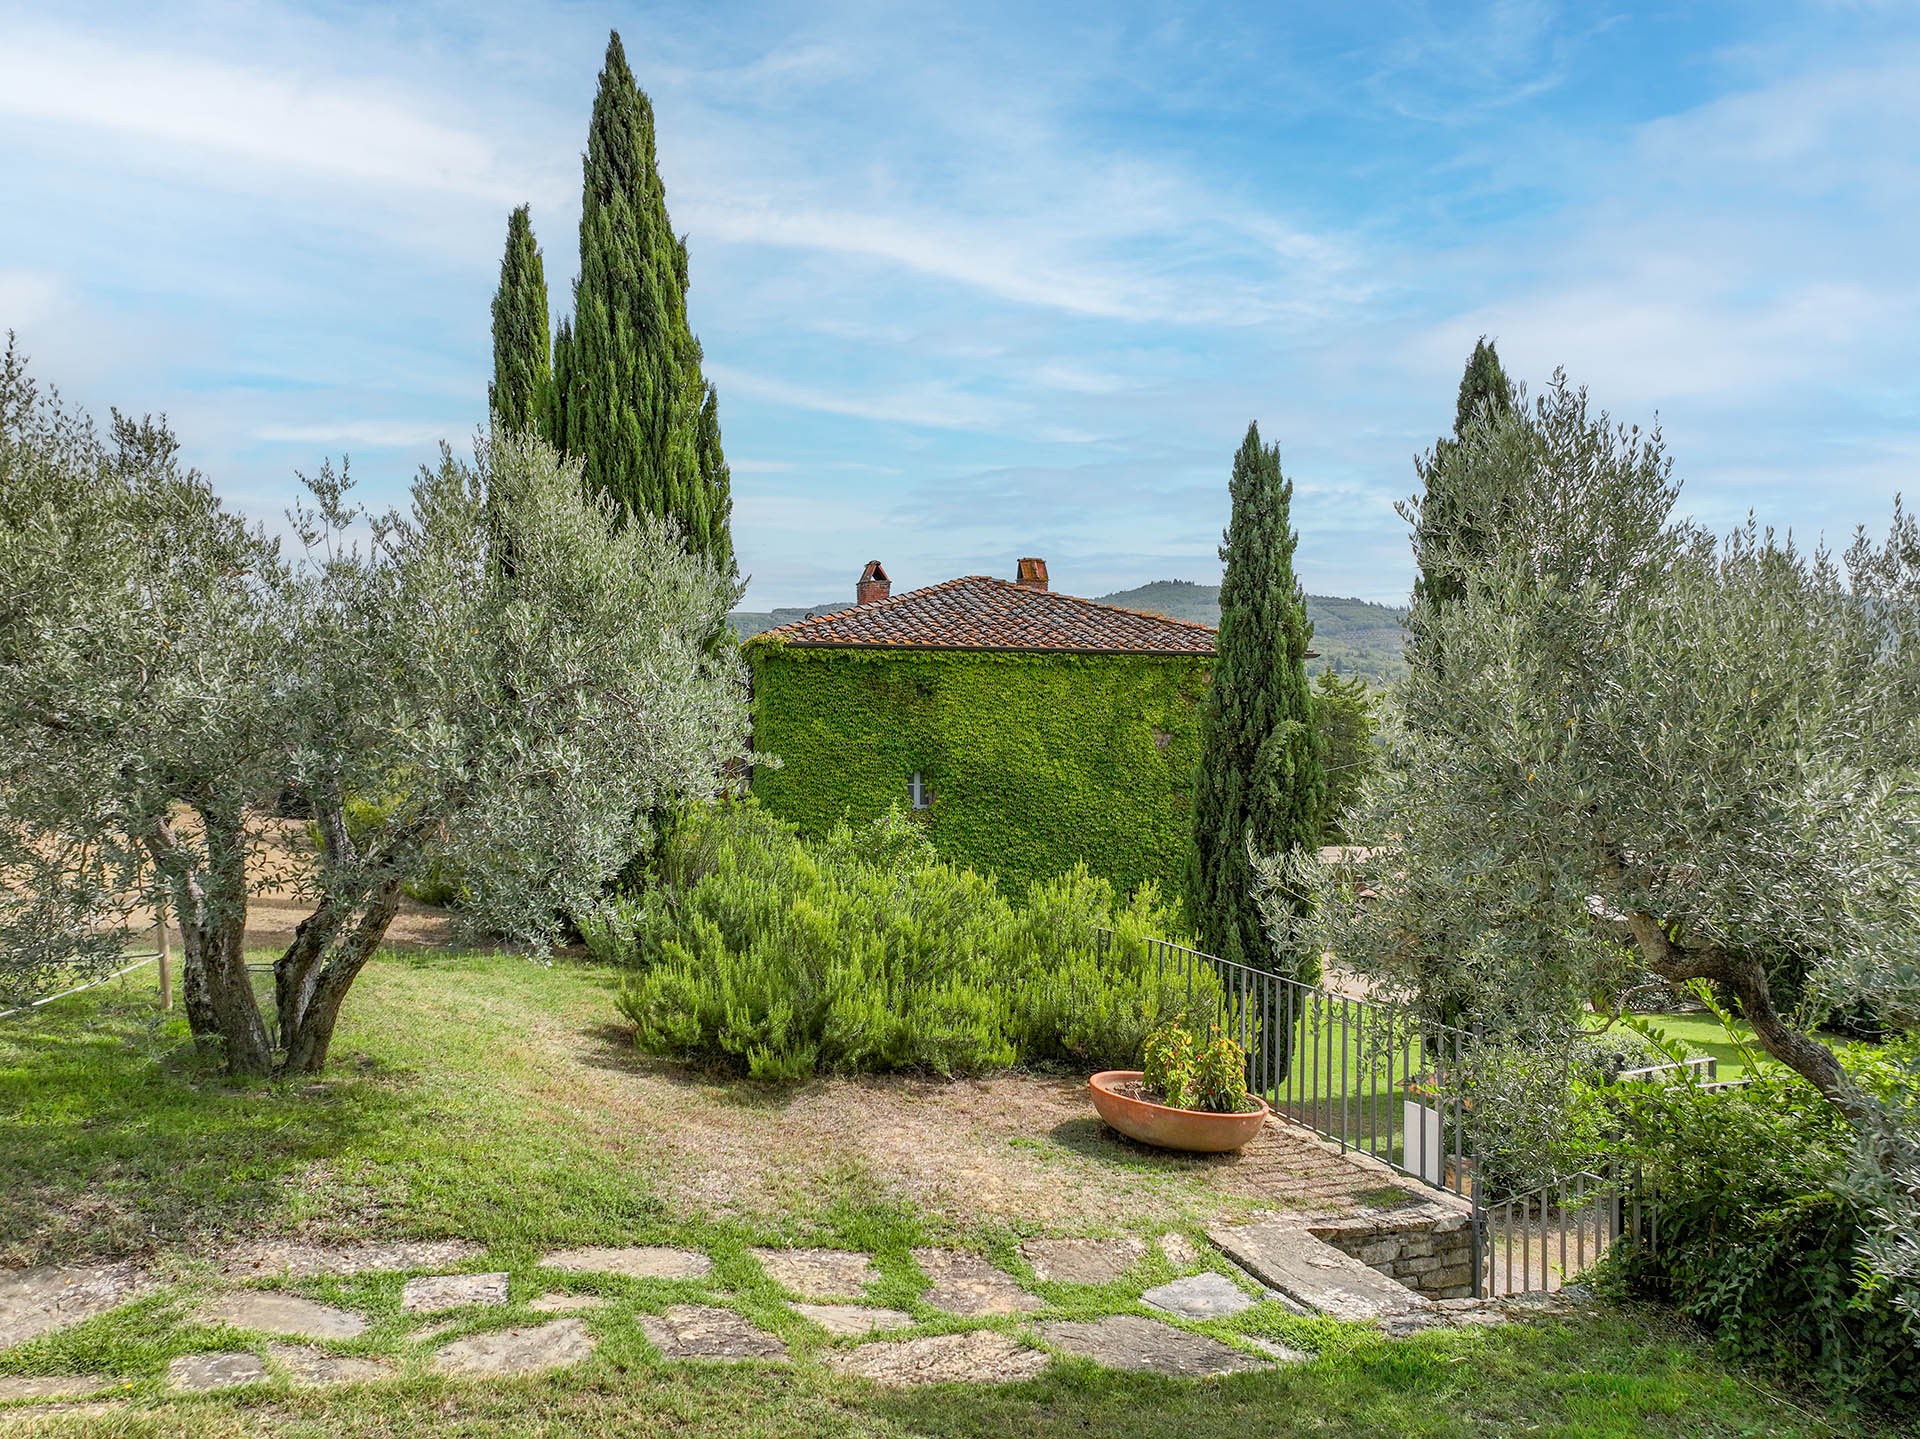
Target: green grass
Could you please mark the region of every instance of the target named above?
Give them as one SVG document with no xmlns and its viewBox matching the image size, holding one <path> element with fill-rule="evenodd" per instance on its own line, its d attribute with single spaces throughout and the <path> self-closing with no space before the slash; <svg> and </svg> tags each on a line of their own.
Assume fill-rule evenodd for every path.
<svg viewBox="0 0 1920 1439">
<path fill-rule="evenodd" d="M 1746 1025 L 1736 1020 L 1732 1034 L 1713 1014 L 1670 1015 L 1659 1014 L 1645 1017 L 1649 1025 L 1669 1040 L 1676 1042 L 1688 1056 L 1711 1056 L 1717 1061 L 1716 1078 L 1723 1082 L 1744 1077 L 1748 1069 L 1747 1056 L 1765 1057 Z"/>
<path fill-rule="evenodd" d="M 1294 1317 L 1270 1302 L 1199 1330 L 1233 1344 L 1264 1335 L 1314 1355 L 1311 1363 L 1217 1381 L 1183 1382 L 1117 1373 L 1063 1358 L 1038 1379 L 1009 1387 L 890 1392 L 835 1375 L 822 1360 L 839 1344 L 797 1318 L 747 1251 L 756 1242 L 843 1244 L 872 1253 L 882 1276 L 871 1297 L 909 1311 L 922 1334 L 991 1325 L 1031 1337 L 1025 1319 L 961 1320 L 927 1308 L 910 1248 L 931 1238 L 987 1253 L 1046 1300 L 1040 1319 L 1140 1312 L 1139 1291 L 1173 1274 L 1156 1249 L 1120 1283 L 1087 1288 L 1036 1282 L 1004 1225 L 942 1226 L 886 1193 L 853 1153 L 833 1194 L 760 1220 L 719 1217 L 667 1188 L 646 1114 L 616 1138 L 592 1120 L 596 1098 L 553 1083 L 556 1046 L 599 1055 L 613 987 L 603 972 L 492 956 L 382 956 L 349 999 L 325 1081 L 233 1084 L 195 1060 L 177 1017 L 157 1022 L 145 991 L 111 987 L 0 1028 L 0 1250 L 13 1263 L 143 1251 L 166 1282 L 139 1302 L 0 1354 L 0 1373 L 108 1372 L 138 1407 L 106 1418 L 66 1420 L 53 1432 L 94 1435 L 759 1435 L 990 1436 L 1367 1435 L 1805 1435 L 1885 1433 L 1861 1417 L 1804 1408 L 1720 1363 L 1695 1335 L 1655 1312 L 1605 1309 L 1583 1317 L 1389 1340 L 1364 1327 Z M 340 1351 L 387 1357 L 399 1370 L 392 1383 L 319 1392 L 269 1384 L 221 1395 L 173 1397 L 163 1387 L 168 1359 L 208 1348 L 259 1348 L 260 1337 L 211 1327 L 193 1317 L 227 1239 L 315 1229 L 337 1236 L 467 1237 L 483 1247 L 466 1268 L 509 1272 L 512 1304 L 462 1319 L 463 1333 L 534 1319 L 524 1303 L 556 1288 L 598 1293 L 612 1302 L 582 1316 L 601 1342 L 592 1360 L 548 1377 L 480 1382 L 447 1380 L 424 1369 L 435 1343 L 399 1305 L 399 1275 L 293 1282 L 298 1291 L 366 1313 L 372 1327 Z M 640 1335 L 637 1316 L 685 1300 L 728 1303 L 789 1343 L 790 1366 L 665 1364 Z M 703 1248 L 716 1262 L 708 1280 L 665 1283 L 542 1272 L 537 1259 L 547 1247 L 583 1243 L 671 1243 Z M 743 1109 L 772 1102 L 742 1086 Z M 1115 1168 L 1116 1186 L 1140 1183 L 1132 1169 Z"/>
</svg>

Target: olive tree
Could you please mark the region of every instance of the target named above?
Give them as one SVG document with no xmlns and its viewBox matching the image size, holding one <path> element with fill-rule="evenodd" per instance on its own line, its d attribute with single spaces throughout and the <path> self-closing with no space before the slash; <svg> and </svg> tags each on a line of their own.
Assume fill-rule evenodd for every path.
<svg viewBox="0 0 1920 1439">
<path fill-rule="evenodd" d="M 648 813 L 679 796 L 714 792 L 744 748 L 744 679 L 736 655 L 711 639 L 738 591 L 658 522 L 628 522 L 583 487 L 578 469 L 529 434 L 481 439 L 470 464 L 447 451 L 416 479 L 407 511 L 365 516 L 352 505 L 346 472 L 323 467 L 294 521 L 301 552 L 291 555 L 223 510 L 203 477 L 182 467 L 165 426 L 115 417 L 108 437 L 34 388 L 11 350 L 0 383 L 0 861 L 0 981 L 20 993 L 59 969 L 105 967 L 122 951 L 133 907 L 164 894 L 182 929 L 184 1007 L 195 1038 L 238 1073 L 321 1068 L 344 997 L 391 923 L 405 883 L 436 862 L 456 861 L 469 876 L 475 924 L 537 948 L 553 941 L 557 914 L 586 906 L 641 842 Z M 274 966 L 275 1048 L 245 968 L 247 898 L 260 883 L 292 880 L 313 904 Z M 317 823 L 318 860 L 292 876 L 262 871 L 259 820 L 290 793 Z"/>
<path fill-rule="evenodd" d="M 1891 1224 L 1920 1218 L 1919 1138 L 1883 1096 L 1868 1095 L 1813 1026 L 1829 1010 L 1867 1001 L 1897 1030 L 1920 1025 L 1920 526 L 1897 508 L 1886 539 L 1857 538 L 1843 556 L 1805 550 L 1751 524 L 1720 541 L 1675 514 L 1679 491 L 1660 433 L 1615 426 L 1560 375 L 1535 403 L 1463 433 L 1450 459 L 1456 491 L 1482 519 L 1471 547 L 1430 526 L 1417 558 L 1424 573 L 1446 577 L 1455 599 L 1426 613 L 1446 665 L 1413 665 L 1397 696 L 1404 722 L 1387 727 L 1383 769 L 1358 806 L 1355 829 L 1384 840 L 1341 874 L 1295 865 L 1318 895 L 1317 938 L 1383 987 L 1430 1003 L 1440 993 L 1498 1038 L 1529 1044 L 1573 1029 L 1587 1003 L 1607 1010 L 1638 984 L 1708 981 L 1735 997 L 1761 1046 L 1844 1112 L 1862 1137 L 1862 1175 Z M 1808 957 L 1806 997 L 1797 1009 L 1775 1004 L 1765 959 L 1784 950 Z"/>
</svg>

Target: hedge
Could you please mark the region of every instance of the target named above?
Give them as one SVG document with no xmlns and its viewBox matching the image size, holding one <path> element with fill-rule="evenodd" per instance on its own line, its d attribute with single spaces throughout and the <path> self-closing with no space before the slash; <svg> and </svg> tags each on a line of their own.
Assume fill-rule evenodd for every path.
<svg viewBox="0 0 1920 1439">
<path fill-rule="evenodd" d="M 997 876 L 1011 895 L 1082 863 L 1125 893 L 1150 880 L 1175 894 L 1188 835 L 1192 778 L 1198 759 L 1197 711 L 1208 679 L 1206 657 L 801 648 L 773 641 L 745 647 L 754 671 L 754 745 L 782 762 L 756 768 L 752 789 L 766 807 L 817 839 L 843 818 L 860 824 L 907 800 L 910 777 L 919 771 L 932 792 L 932 805 L 919 816 L 943 858 Z"/>
</svg>

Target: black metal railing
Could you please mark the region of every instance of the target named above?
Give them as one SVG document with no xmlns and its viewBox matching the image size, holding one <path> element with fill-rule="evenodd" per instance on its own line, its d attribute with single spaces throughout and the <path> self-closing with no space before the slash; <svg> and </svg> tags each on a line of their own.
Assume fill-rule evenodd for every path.
<svg viewBox="0 0 1920 1439">
<path fill-rule="evenodd" d="M 1474 1168 L 1465 1120 L 1464 1082 L 1479 1040 L 1470 1030 L 1429 1022 L 1408 1005 L 1344 994 L 1159 939 L 1143 939 L 1144 957 L 1162 973 L 1184 978 L 1189 1001 L 1217 989 L 1220 1027 L 1246 1051 L 1248 1085 L 1282 1117 L 1348 1149 L 1360 1151 L 1432 1186 L 1471 1198 Z M 1110 931 L 1097 931 L 1103 950 L 1119 941 Z"/>
<path fill-rule="evenodd" d="M 1241 964 L 1163 939 L 1119 936 L 1096 928 L 1096 941 L 1104 957 L 1118 944 L 1141 946 L 1137 957 L 1184 982 L 1187 1003 L 1216 1006 L 1215 1022 L 1246 1051 L 1248 1088 L 1266 1100 L 1276 1116 L 1470 1202 L 1475 1297 L 1555 1291 L 1597 1262 L 1615 1244 L 1658 1247 L 1656 1215 L 1639 1174 L 1611 1165 L 1548 1180 L 1536 1188 L 1489 1202 L 1470 1132 L 1471 1082 L 1482 1044 L 1479 1031 L 1431 1022 L 1410 1005 L 1340 992 Z M 1746 1081 L 1719 1081 L 1712 1060 L 1650 1066 L 1621 1076 L 1630 1082 L 1683 1082 L 1718 1091 Z"/>
</svg>

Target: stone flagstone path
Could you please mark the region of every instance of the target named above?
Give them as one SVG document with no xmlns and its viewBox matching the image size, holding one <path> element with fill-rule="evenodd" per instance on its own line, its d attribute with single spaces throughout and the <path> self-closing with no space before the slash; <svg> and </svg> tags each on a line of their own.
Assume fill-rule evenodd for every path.
<svg viewBox="0 0 1920 1439">
<path fill-rule="evenodd" d="M 1042 1307 L 1042 1300 L 1021 1288 L 1010 1276 L 976 1255 L 935 1248 L 915 1248 L 912 1256 L 933 1284 L 923 1298 L 927 1305 L 953 1314 L 971 1317 L 1028 1312 Z"/>
<path fill-rule="evenodd" d="M 580 1362 L 593 1354 L 594 1342 L 581 1319 L 567 1318 L 536 1326 L 523 1326 L 478 1334 L 451 1342 L 436 1352 L 432 1367 L 441 1372 L 450 1374 L 494 1376 L 539 1372 Z"/>
<path fill-rule="evenodd" d="M 106 1376 L 94 1374 L 51 1376 L 0 1376 L 0 1401 L 72 1398 L 84 1397 L 115 1386 L 115 1381 Z"/>
<path fill-rule="evenodd" d="M 867 1379 L 882 1386 L 900 1387 L 949 1382 L 997 1384 L 1032 1378 L 1048 1366 L 1049 1356 L 995 1331 L 977 1330 L 910 1340 L 876 1342 L 825 1355 L 826 1363 L 838 1372 Z"/>
<path fill-rule="evenodd" d="M 321 1386 L 338 1384 L 376 1382 L 393 1376 L 394 1366 L 388 1361 L 363 1357 L 334 1355 L 310 1346 L 281 1344 L 268 1344 L 268 1356 L 286 1369 L 295 1384 Z"/>
<path fill-rule="evenodd" d="M 216 1300 L 197 1311 L 202 1321 L 254 1331 L 301 1338 L 340 1340 L 355 1338 L 367 1329 L 367 1321 L 360 1315 L 293 1295 L 266 1291 L 239 1291 Z"/>
<path fill-rule="evenodd" d="M 1090 1285 L 1104 1284 L 1120 1280 L 1131 1267 L 1145 1257 L 1147 1247 L 1142 1240 L 1130 1238 L 1100 1238 L 1038 1239 L 1026 1241 L 1019 1246 L 1020 1252 L 1040 1280 Z"/>
<path fill-rule="evenodd" d="M 223 1272 L 230 1279 L 338 1277 L 368 1272 L 444 1269 L 464 1262 L 480 1252 L 478 1246 L 462 1241 L 425 1241 L 417 1242 L 369 1242 L 331 1246 L 302 1243 L 266 1242 L 240 1245 L 229 1256 Z"/>
<path fill-rule="evenodd" d="M 712 1270 L 712 1260 L 698 1251 L 655 1246 L 617 1248 L 587 1247 L 550 1253 L 540 1261 L 543 1267 L 578 1273 L 606 1273 L 634 1279 L 704 1279 Z"/>
<path fill-rule="evenodd" d="M 266 1365 L 252 1353 L 221 1352 L 178 1356 L 168 1366 L 168 1387 L 183 1392 L 200 1392 L 265 1382 L 271 1377 Z"/>
<path fill-rule="evenodd" d="M 155 1281 L 134 1263 L 122 1262 L 84 1266 L 53 1266 L 0 1272 L 0 1350 L 108 1311 L 141 1296 L 155 1287 Z"/>
<path fill-rule="evenodd" d="M 860 1296 L 874 1276 L 871 1258 L 863 1253 L 825 1249 L 779 1249 L 757 1248 L 751 1251 L 772 1280 L 787 1290 L 810 1301 Z"/>
<path fill-rule="evenodd" d="M 403 1290 L 402 1307 L 411 1313 L 436 1313 L 477 1305 L 505 1305 L 509 1298 L 509 1276 L 505 1271 L 472 1275 L 435 1275 L 418 1277 L 408 1280 Z"/>
<path fill-rule="evenodd" d="M 1261 1302 L 1246 1293 L 1225 1276 L 1211 1271 L 1184 1277 L 1146 1291 L 1140 1296 L 1144 1304 L 1187 1319 L 1202 1320 L 1229 1318 Z"/>
<path fill-rule="evenodd" d="M 870 1255 L 847 1250 L 762 1248 L 752 1252 L 769 1277 L 794 1297 L 792 1313 L 847 1343 L 820 1352 L 832 1369 L 889 1387 L 946 1382 L 1005 1383 L 1031 1377 L 1047 1367 L 1049 1354 L 1012 1336 L 988 1330 L 899 1338 L 872 1337 L 916 1325 L 910 1313 L 856 1302 L 878 1275 Z M 1271 1221 L 1212 1230 L 1208 1235 L 1258 1280 L 1274 1287 L 1251 1295 L 1221 1272 L 1192 1272 L 1139 1296 L 1149 1306 L 1193 1321 L 1228 1318 L 1263 1302 L 1378 1322 L 1391 1334 L 1443 1323 L 1493 1323 L 1542 1306 L 1492 1301 L 1428 1302 L 1291 1223 Z M 196 1319 L 277 1337 L 266 1354 L 226 1351 L 179 1355 L 168 1366 L 169 1389 L 196 1392 L 278 1381 L 308 1386 L 393 1380 L 420 1359 L 339 1355 L 315 1344 L 355 1339 L 370 1328 L 365 1315 L 289 1293 L 241 1287 L 203 1302 Z M 1035 1333 L 1050 1347 L 1113 1368 L 1195 1378 L 1257 1370 L 1310 1358 L 1271 1340 L 1244 1340 L 1271 1358 L 1137 1314 L 1039 1322 Z M 549 1292 L 527 1303 L 531 1311 L 564 1318 L 475 1333 L 439 1345 L 427 1362 L 439 1373 L 482 1376 L 534 1373 L 580 1362 L 593 1355 L 596 1339 L 575 1313 L 615 1303 L 604 1295 Z M 0 1349 L 94 1316 L 152 1291 L 159 1283 L 133 1264 L 0 1272 Z M 414 1271 L 464 1263 L 479 1251 L 469 1244 L 265 1245 L 238 1252 L 225 1272 L 241 1279 Z M 648 1340 L 669 1360 L 786 1360 L 787 1344 L 733 1309 L 709 1303 L 679 1303 L 637 1319 Z M 930 1282 L 925 1304 L 958 1315 L 1016 1315 L 1043 1309 L 1045 1303 L 983 1257 L 925 1246 L 911 1252 Z M 450 1331 L 487 1322 L 484 1310 L 509 1305 L 509 1274 L 414 1273 L 404 1284 L 402 1306 L 415 1315 L 478 1310 L 411 1335 L 415 1356 Z M 1047 1283 L 1116 1284 L 1152 1251 L 1137 1237 L 1035 1240 L 1021 1244 L 1021 1256 Z M 679 1282 L 709 1280 L 713 1261 L 696 1249 L 640 1246 L 562 1250 L 544 1256 L 542 1266 L 567 1273 Z M 0 1377 L 0 1402 L 85 1400 L 117 1387 L 111 1375 Z M 1177 1268 L 1206 1263 L 1206 1253 L 1178 1234 L 1166 1234 L 1157 1245 Z M 16 1405 L 0 1409 L 0 1426 L 40 1412 L 76 1413 L 87 1405 Z"/>
<path fill-rule="evenodd" d="M 1049 1344 L 1107 1367 L 1182 1377 L 1206 1377 L 1271 1367 L 1271 1361 L 1255 1357 L 1209 1337 L 1185 1331 L 1140 1316 L 1117 1315 L 1090 1322 L 1061 1321 L 1040 1325 L 1040 1332 Z"/>
<path fill-rule="evenodd" d="M 836 1336 L 864 1335 L 870 1333 L 911 1327 L 914 1322 L 910 1315 L 899 1310 L 858 1305 L 842 1305 L 797 1303 L 792 1306 L 794 1311 Z"/>
<path fill-rule="evenodd" d="M 668 1359 L 715 1359 L 719 1360 L 786 1359 L 785 1343 L 761 1330 L 736 1311 L 709 1305 L 675 1304 L 660 1314 L 643 1316 L 640 1324 L 649 1341 Z"/>
<path fill-rule="evenodd" d="M 554 1293 L 537 1297 L 526 1306 L 530 1311 L 544 1313 L 568 1313 L 604 1307 L 610 1302 L 602 1296 L 564 1293 Z"/>
</svg>

